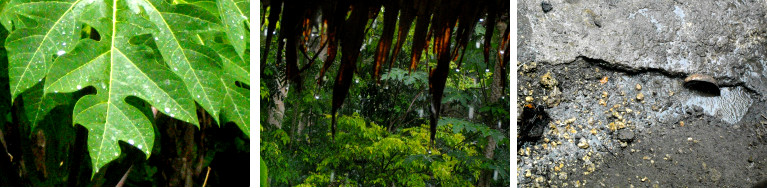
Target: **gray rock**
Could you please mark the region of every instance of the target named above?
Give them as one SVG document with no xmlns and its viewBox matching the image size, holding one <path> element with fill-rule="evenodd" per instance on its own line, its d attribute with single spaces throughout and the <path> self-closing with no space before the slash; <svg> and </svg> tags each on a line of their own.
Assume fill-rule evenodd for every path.
<svg viewBox="0 0 767 188">
<path fill-rule="evenodd" d="M 622 129 L 618 131 L 618 139 L 625 142 L 630 142 L 634 140 L 635 138 L 635 134 L 632 130 L 625 128 L 627 129 Z"/>
<path fill-rule="evenodd" d="M 556 64 L 569 63 L 579 58 L 586 58 L 602 63 L 606 66 L 635 71 L 651 70 L 682 76 L 697 73 L 711 75 L 719 81 L 721 85 L 742 85 L 760 93 L 767 93 L 767 61 L 760 60 L 767 55 L 767 21 L 764 9 L 767 5 L 766 1 L 756 1 L 752 2 L 729 0 L 725 1 L 700 1 L 690 0 L 668 1 L 608 1 L 586 0 L 577 1 L 559 0 L 551 0 L 544 2 L 529 0 L 518 1 L 518 37 L 518 53 L 522 62 L 532 61 Z M 557 5 L 557 11 L 546 12 L 548 5 Z"/>
<path fill-rule="evenodd" d="M 550 12 L 553 8 L 553 7 L 550 3 L 546 1 L 542 1 L 541 3 L 541 7 L 544 13 L 546 13 Z"/>
<path fill-rule="evenodd" d="M 562 94 L 562 93 L 559 88 L 555 87 L 554 87 L 552 91 L 551 90 L 549 94 L 547 97 L 546 101 L 545 101 L 547 106 L 551 108 L 557 106 L 561 102 Z"/>
</svg>

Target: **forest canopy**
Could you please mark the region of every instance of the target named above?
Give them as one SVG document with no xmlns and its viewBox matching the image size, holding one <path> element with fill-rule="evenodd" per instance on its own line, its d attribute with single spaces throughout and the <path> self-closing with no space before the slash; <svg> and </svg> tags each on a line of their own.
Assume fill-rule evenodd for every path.
<svg viewBox="0 0 767 188">
<path fill-rule="evenodd" d="M 509 4 L 504 1 L 450 1 L 428 0 L 406 1 L 261 1 L 260 50 L 261 129 L 261 156 L 268 170 L 267 183 L 273 186 L 490 186 L 509 186 L 509 103 L 508 99 L 509 67 Z"/>
</svg>

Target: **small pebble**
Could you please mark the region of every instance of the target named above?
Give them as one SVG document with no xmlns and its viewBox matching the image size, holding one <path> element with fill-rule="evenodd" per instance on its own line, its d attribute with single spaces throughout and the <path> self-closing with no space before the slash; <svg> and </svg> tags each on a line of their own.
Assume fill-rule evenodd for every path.
<svg viewBox="0 0 767 188">
<path fill-rule="evenodd" d="M 637 90 L 641 90 L 642 88 L 643 87 L 639 84 L 636 84 L 636 88 Z"/>
<path fill-rule="evenodd" d="M 574 122 L 575 122 L 576 118 L 574 117 L 566 120 L 565 121 L 564 123 L 566 124 L 570 124 Z"/>
<path fill-rule="evenodd" d="M 544 13 L 546 13 L 550 12 L 553 8 L 553 7 L 550 3 L 546 1 L 542 1 L 541 4 L 542 9 Z"/>
<path fill-rule="evenodd" d="M 589 146 L 589 145 L 586 141 L 586 140 L 582 138 L 580 141 L 581 142 L 577 144 L 578 147 L 583 149 L 587 149 Z"/>
<path fill-rule="evenodd" d="M 640 101 L 644 99 L 644 95 L 642 93 L 638 93 L 640 94 L 637 94 L 636 99 Z"/>
</svg>

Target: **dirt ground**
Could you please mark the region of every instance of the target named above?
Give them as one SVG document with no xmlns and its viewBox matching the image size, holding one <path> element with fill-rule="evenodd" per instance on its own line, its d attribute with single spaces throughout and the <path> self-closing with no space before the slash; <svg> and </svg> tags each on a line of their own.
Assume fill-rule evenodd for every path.
<svg viewBox="0 0 767 188">
<path fill-rule="evenodd" d="M 767 110 L 767 104 L 761 95 L 745 86 L 737 84 L 720 86 L 721 95 L 711 96 L 683 86 L 685 75 L 671 73 L 653 69 L 637 70 L 624 69 L 598 59 L 579 57 L 573 62 L 555 65 L 537 62 L 518 62 L 518 131 L 522 138 L 530 126 L 521 116 L 526 104 L 541 105 L 551 120 L 542 124 L 543 133 L 519 144 L 517 167 L 519 187 L 749 187 L 767 178 Z"/>
</svg>

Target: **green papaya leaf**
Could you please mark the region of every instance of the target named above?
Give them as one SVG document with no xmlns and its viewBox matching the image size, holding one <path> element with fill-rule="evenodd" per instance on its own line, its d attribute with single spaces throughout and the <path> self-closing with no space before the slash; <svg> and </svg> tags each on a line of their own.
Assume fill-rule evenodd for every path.
<svg viewBox="0 0 767 188">
<path fill-rule="evenodd" d="M 201 41 L 198 33 L 211 32 L 221 30 L 215 17 L 210 16 L 210 13 L 195 6 L 182 4 L 172 6 L 161 0 L 137 0 L 133 1 L 127 1 L 132 11 L 144 14 L 155 27 L 152 31 L 158 48 L 166 63 L 176 75 L 182 77 L 184 83 L 196 101 L 218 122 L 219 113 L 221 106 L 223 94 L 219 76 L 221 72 L 220 57 L 208 47 L 199 45 Z"/>
<path fill-rule="evenodd" d="M 247 53 L 246 48 L 248 45 L 249 38 L 249 34 L 245 24 L 248 22 L 248 17 L 244 15 L 247 13 L 240 9 L 235 1 L 231 0 L 217 0 L 218 9 L 221 16 L 221 19 L 226 30 L 226 35 L 232 45 L 236 49 L 237 55 L 238 53 L 241 57 Z"/>
<path fill-rule="evenodd" d="M 209 45 L 213 50 L 217 52 L 221 58 L 223 63 L 223 70 L 224 74 L 233 77 L 237 81 L 250 85 L 250 74 L 249 72 L 250 68 L 249 63 L 249 59 L 244 60 L 238 56 L 234 48 L 230 45 L 226 45 L 213 43 Z M 245 54 L 244 57 L 249 58 L 249 54 Z"/>
<path fill-rule="evenodd" d="M 93 27 L 102 34 L 101 41 L 86 39 L 80 41 L 72 52 L 58 58 L 48 74 L 50 81 L 45 84 L 45 92 L 72 92 L 92 85 L 98 94 L 84 96 L 74 105 L 74 123 L 82 125 L 88 129 L 88 146 L 95 173 L 109 162 L 117 158 L 121 152 L 117 140 L 124 141 L 138 148 L 149 157 L 154 143 L 153 117 L 141 112 L 147 109 L 127 103 L 125 98 L 132 96 L 143 100 L 155 107 L 162 113 L 183 121 L 198 125 L 195 109 L 194 100 L 184 87 L 183 80 L 157 61 L 152 49 L 146 46 L 135 46 L 128 43 L 131 37 L 143 34 L 151 30 L 152 25 L 134 12 L 129 1 L 107 1 L 102 3 L 118 3 L 114 5 L 101 5 L 93 7 L 104 14 L 93 14 L 99 22 L 94 22 Z"/>
<path fill-rule="evenodd" d="M 185 3 L 192 5 L 197 6 L 206 10 L 210 12 L 211 13 L 218 15 L 219 14 L 216 0 L 184 0 L 184 4 Z"/>
<path fill-rule="evenodd" d="M 65 1 L 39 1 L 20 3 L 4 9 L 13 12 L 9 12 L 4 16 L 25 17 L 31 18 L 38 24 L 34 27 L 22 28 L 12 31 L 6 40 L 6 47 L 8 50 L 10 85 L 12 101 L 17 96 L 43 79 L 47 73 L 47 69 L 53 61 L 54 57 L 63 55 L 70 51 L 79 38 L 81 24 L 77 24 L 78 13 L 83 11 L 89 0 L 67 0 Z"/>
<path fill-rule="evenodd" d="M 27 2 L 31 2 L 31 0 L 5 0 L 0 2 L 0 22 L 6 30 L 11 31 L 16 28 L 26 27 L 26 24 L 31 24 L 35 23 L 31 19 L 23 17 L 14 13 L 17 11 L 13 7 L 18 4 Z"/>
<path fill-rule="evenodd" d="M 24 110 L 27 118 L 30 122 L 31 127 L 30 130 L 34 130 L 37 125 L 42 121 L 47 114 L 57 106 L 60 105 L 69 103 L 72 95 L 69 93 L 45 93 L 43 89 L 43 82 L 40 82 L 31 88 L 27 90 L 21 95 L 24 101 Z"/>
<path fill-rule="evenodd" d="M 248 10 L 242 6 L 244 1 L 233 0 L 210 0 L 189 4 L 181 0 L 171 3 L 164 0 L 0 0 L 0 23 L 5 28 L 12 30 L 4 42 L 9 58 L 7 77 L 12 98 L 22 95 L 26 114 L 33 127 L 57 105 L 74 103 L 73 123 L 84 126 L 88 131 L 88 147 L 94 174 L 122 154 L 118 142 L 123 141 L 142 151 L 149 157 L 155 143 L 154 118 L 149 108 L 153 107 L 171 117 L 199 126 L 196 102 L 220 124 L 219 119 L 237 124 L 249 137 L 249 66 L 248 43 L 244 40 L 233 40 L 228 38 L 248 35 Z M 96 92 L 74 100 L 72 92 L 87 89 Z M 235 8 L 240 14 L 222 15 L 218 12 L 229 12 L 228 8 Z"/>
<path fill-rule="evenodd" d="M 233 122 L 250 138 L 249 122 L 250 124 L 249 97 L 249 90 L 236 86 L 234 80 L 228 76 L 224 76 L 221 81 L 223 86 L 225 87 L 224 94 L 224 103 L 223 101 L 224 108 L 222 108 L 222 122 Z"/>
</svg>

